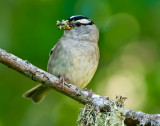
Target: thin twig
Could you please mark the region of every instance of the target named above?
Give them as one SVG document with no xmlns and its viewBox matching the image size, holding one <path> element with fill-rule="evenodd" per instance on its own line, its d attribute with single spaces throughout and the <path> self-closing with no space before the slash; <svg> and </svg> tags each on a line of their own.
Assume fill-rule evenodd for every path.
<svg viewBox="0 0 160 126">
<path fill-rule="evenodd" d="M 110 111 L 110 104 L 115 103 L 115 102 L 111 100 L 107 97 L 103 97 L 99 95 L 92 93 L 88 92 L 90 91 L 85 91 L 71 84 L 68 84 L 66 81 L 64 86 L 62 84 L 59 79 L 60 78 L 55 77 L 55 76 L 36 67 L 27 61 L 25 59 L 25 61 L 1 49 L 0 50 L 0 62 L 13 69 L 16 70 L 26 76 L 35 81 L 51 87 L 52 88 L 68 96 L 73 99 L 74 99 L 80 103 L 85 104 L 91 104 L 99 107 L 100 111 Z M 123 107 L 119 108 L 124 110 L 122 111 L 125 111 L 125 124 L 129 126 L 136 126 L 137 124 L 141 125 L 152 126 L 160 126 L 160 114 L 156 114 L 152 115 L 136 111 L 124 109 Z"/>
</svg>

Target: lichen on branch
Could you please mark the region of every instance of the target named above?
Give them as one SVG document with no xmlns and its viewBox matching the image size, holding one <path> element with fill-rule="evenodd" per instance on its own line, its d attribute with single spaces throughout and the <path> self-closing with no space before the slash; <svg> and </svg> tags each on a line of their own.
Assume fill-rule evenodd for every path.
<svg viewBox="0 0 160 126">
<path fill-rule="evenodd" d="M 79 113 L 78 122 L 79 126 L 124 126 L 125 115 L 124 111 L 122 111 L 116 107 L 116 104 L 112 105 L 110 111 L 103 112 L 101 111 L 96 110 L 95 106 L 89 105 L 91 104 L 87 104 L 84 106 L 85 107 L 81 109 Z"/>
</svg>

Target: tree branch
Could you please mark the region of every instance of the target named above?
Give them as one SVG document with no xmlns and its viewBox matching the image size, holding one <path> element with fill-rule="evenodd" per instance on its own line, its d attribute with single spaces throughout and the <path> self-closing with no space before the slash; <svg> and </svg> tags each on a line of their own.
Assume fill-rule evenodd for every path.
<svg viewBox="0 0 160 126">
<path fill-rule="evenodd" d="M 15 70 L 16 70 L 24 75 L 37 82 L 41 83 L 50 87 L 68 96 L 73 99 L 74 99 L 80 103 L 85 104 L 89 104 L 93 105 L 97 107 L 97 110 L 99 110 L 102 112 L 108 112 L 112 110 L 111 106 L 116 105 L 116 108 L 124 112 L 125 114 L 125 124 L 129 126 L 136 126 L 137 124 L 141 125 L 150 126 L 160 126 L 160 114 L 153 114 L 153 115 L 131 110 L 129 110 L 117 105 L 116 103 L 117 102 L 112 100 L 107 97 L 103 97 L 99 95 L 92 93 L 88 91 L 83 90 L 73 85 L 66 82 L 64 86 L 63 85 L 58 78 L 36 67 L 27 61 L 25 59 L 25 61 L 1 49 L 0 50 L 0 62 Z"/>
</svg>

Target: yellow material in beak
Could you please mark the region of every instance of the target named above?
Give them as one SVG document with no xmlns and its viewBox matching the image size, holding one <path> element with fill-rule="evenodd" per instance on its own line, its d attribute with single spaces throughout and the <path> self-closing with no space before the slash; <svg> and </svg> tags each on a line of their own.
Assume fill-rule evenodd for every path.
<svg viewBox="0 0 160 126">
<path fill-rule="evenodd" d="M 74 25 L 70 24 L 69 20 L 64 21 L 63 19 L 62 21 L 63 22 L 57 21 L 57 25 L 59 29 L 69 30 L 73 28 L 73 26 Z"/>
</svg>

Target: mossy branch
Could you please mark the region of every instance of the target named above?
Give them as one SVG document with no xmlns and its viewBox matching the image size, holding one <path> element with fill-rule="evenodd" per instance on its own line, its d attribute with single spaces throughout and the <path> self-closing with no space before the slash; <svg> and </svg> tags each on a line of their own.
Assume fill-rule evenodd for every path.
<svg viewBox="0 0 160 126">
<path fill-rule="evenodd" d="M 66 82 L 65 81 L 65 85 L 62 84 L 58 78 L 51 74 L 36 67 L 27 61 L 25 59 L 25 61 L 1 49 L 0 50 L 0 62 L 13 69 L 16 70 L 24 75 L 29 78 L 37 82 L 41 83 L 50 87 L 56 90 L 81 103 L 85 105 L 83 112 L 81 114 L 79 121 L 81 125 L 85 124 L 86 115 L 86 113 L 85 113 L 88 109 L 93 107 L 94 108 L 92 113 L 90 114 L 99 115 L 99 114 L 104 116 L 101 117 L 108 119 L 109 119 L 108 116 L 113 115 L 117 118 L 118 116 L 122 117 L 121 120 L 128 126 L 144 125 L 145 126 L 160 126 L 160 114 L 156 114 L 150 115 L 152 114 L 146 114 L 142 112 L 135 111 L 126 109 L 122 107 L 119 101 L 120 100 L 114 101 L 112 100 L 107 97 L 103 97 L 99 95 L 92 93 L 93 92 L 83 90 L 73 85 Z M 112 120 L 108 120 L 107 122 L 109 121 L 112 126 L 113 123 L 113 117 Z M 93 118 L 93 121 L 96 121 L 95 118 Z M 81 117 L 81 116 L 85 117 L 85 119 Z M 120 114 L 116 116 L 115 115 L 115 114 Z M 92 117 L 94 116 L 90 115 L 88 115 Z"/>
</svg>

